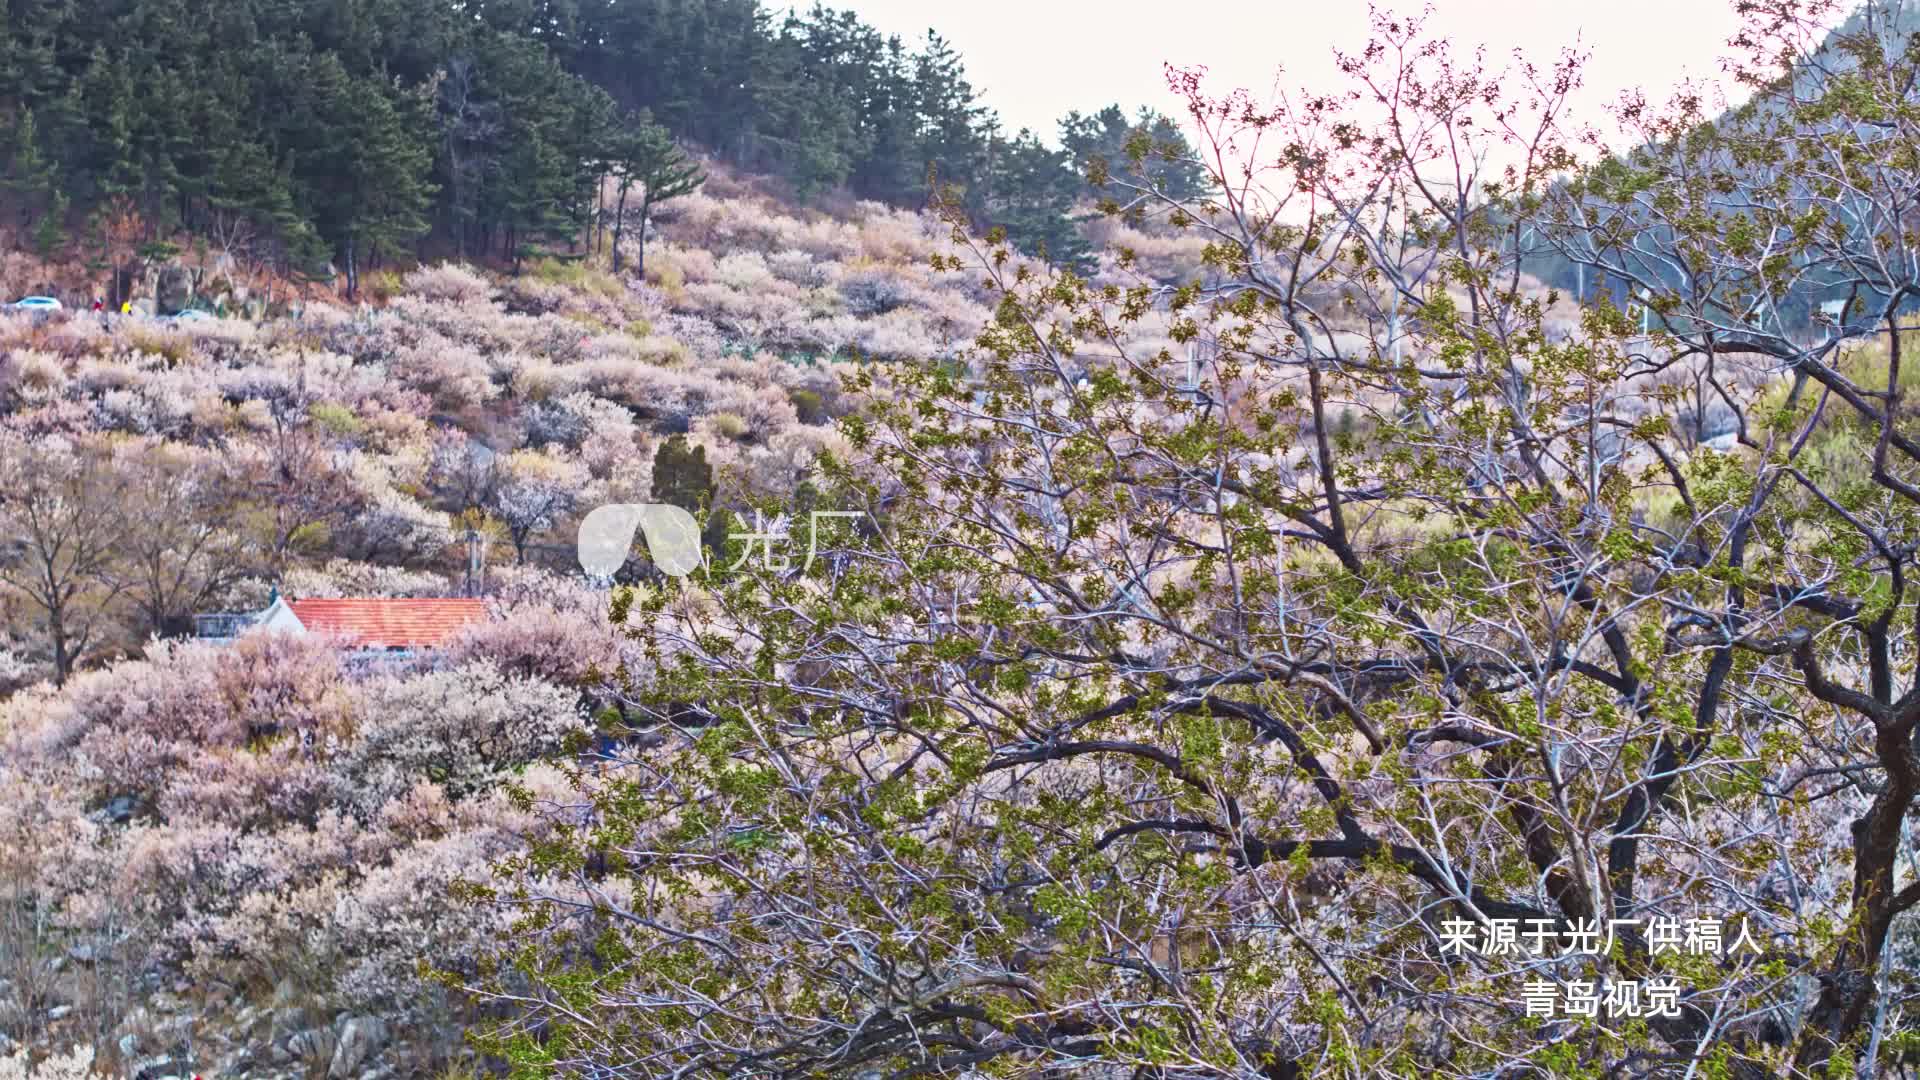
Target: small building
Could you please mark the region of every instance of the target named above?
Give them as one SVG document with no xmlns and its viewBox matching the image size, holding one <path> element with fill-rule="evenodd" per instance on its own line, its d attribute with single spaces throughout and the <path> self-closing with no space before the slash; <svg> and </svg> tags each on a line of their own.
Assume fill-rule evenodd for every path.
<svg viewBox="0 0 1920 1080">
<path fill-rule="evenodd" d="M 195 616 L 196 638 L 221 642 L 255 630 L 327 635 L 356 653 L 400 658 L 441 647 L 462 627 L 487 618 L 486 601 L 473 598 L 358 598 L 287 600 L 276 594 L 267 609 L 253 614 L 220 613 Z"/>
</svg>

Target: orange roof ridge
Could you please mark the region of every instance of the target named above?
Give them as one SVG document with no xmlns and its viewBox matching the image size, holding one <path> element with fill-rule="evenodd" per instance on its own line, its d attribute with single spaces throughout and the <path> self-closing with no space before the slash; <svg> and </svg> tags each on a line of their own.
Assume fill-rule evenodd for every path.
<svg viewBox="0 0 1920 1080">
<path fill-rule="evenodd" d="M 417 648 L 438 646 L 464 625 L 487 617 L 486 601 L 472 598 L 340 598 L 292 600 L 286 603 L 308 632 L 341 637 L 362 648 Z"/>
</svg>

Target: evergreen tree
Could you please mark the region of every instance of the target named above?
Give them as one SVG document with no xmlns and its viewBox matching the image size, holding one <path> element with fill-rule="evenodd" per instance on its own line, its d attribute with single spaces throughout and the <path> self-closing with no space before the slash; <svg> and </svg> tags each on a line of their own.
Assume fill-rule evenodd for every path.
<svg viewBox="0 0 1920 1080">
<path fill-rule="evenodd" d="M 51 164 L 41 151 L 39 134 L 32 108 L 24 108 L 14 126 L 6 177 L 6 187 L 22 196 L 21 210 L 24 221 L 30 224 L 32 241 L 37 252 L 43 256 L 51 256 L 65 238 L 65 216 L 70 203 L 69 197 L 58 189 Z"/>
<path fill-rule="evenodd" d="M 1117 176 L 1159 190 L 1170 197 L 1183 200 L 1199 197 L 1209 186 L 1207 175 L 1179 127 L 1169 118 L 1143 106 L 1131 123 L 1118 105 L 1109 105 L 1091 116 L 1072 111 L 1060 123 L 1060 141 L 1078 173 L 1096 181 L 1093 186 L 1104 187 L 1107 176 Z"/>
<path fill-rule="evenodd" d="M 938 184 L 965 187 L 988 172 L 997 121 L 987 109 L 977 103 L 977 93 L 965 77 L 961 59 L 946 40 L 930 31 L 923 49 L 915 57 L 911 89 L 917 120 L 917 160 L 923 177 L 931 170 Z M 976 207 L 980 204 L 981 194 L 969 201 Z"/>
<path fill-rule="evenodd" d="M 494 253 L 516 258 L 534 245 L 564 243 L 573 251 L 598 222 L 624 233 L 636 197 L 642 250 L 653 207 L 699 185 L 699 172 L 673 141 L 697 144 L 720 159 L 784 178 L 803 199 L 836 188 L 902 206 L 926 202 L 934 182 L 957 186 L 977 224 L 1004 224 L 1024 247 L 1078 260 L 1063 173 L 1095 152 L 1115 157 L 1115 124 L 1071 119 L 1071 136 L 1091 138 L 1062 158 L 1030 139 L 1001 140 L 952 46 L 934 33 L 911 46 L 822 3 L 778 19 L 758 0 L 478 0 L 458 5 L 419 0 L 11 0 L 0 33 L 0 111 L 9 185 L 31 213 L 51 207 L 56 193 L 89 213 L 109 199 L 137 211 L 139 236 L 128 250 L 165 240 L 177 229 L 231 237 L 240 228 L 285 269 L 321 275 L 331 261 L 354 289 L 363 262 L 391 257 L 431 229 L 464 256 Z M 625 206 L 597 215 L 603 179 L 617 177 Z M 1155 118 L 1147 156 L 1178 134 Z M 652 120 L 627 132 L 614 118 L 645 113 Z M 10 155 L 28 124 L 31 157 Z"/>
<path fill-rule="evenodd" d="M 347 181 L 343 190 L 347 198 L 336 227 L 344 253 L 349 296 L 357 292 L 360 254 L 377 259 L 393 254 L 428 229 L 427 210 L 435 188 L 428 179 L 433 157 L 423 133 L 428 126 L 424 97 L 410 92 L 392 93 L 376 81 L 362 80 L 351 84 L 345 98 L 360 119 L 360 136 L 343 168 Z"/>
<path fill-rule="evenodd" d="M 652 494 L 655 501 L 680 507 L 696 513 L 708 506 L 715 491 L 711 465 L 707 462 L 704 447 L 690 444 L 685 435 L 674 435 L 661 444 L 655 455 L 652 472 Z"/>
<path fill-rule="evenodd" d="M 1046 147 L 1030 130 L 1022 129 L 1013 140 L 999 144 L 995 149 L 990 191 L 984 211 L 987 222 L 1003 230 L 1018 249 L 1083 273 L 1091 271 L 1091 249 L 1080 234 L 1074 216 L 1074 203 L 1082 187 L 1070 167 L 1067 152 Z"/>
<path fill-rule="evenodd" d="M 630 116 L 612 141 L 608 159 L 617 184 L 616 205 L 613 211 L 613 268 L 616 273 L 621 269 L 621 243 L 625 229 L 629 200 L 636 185 L 639 189 L 636 219 L 637 233 L 636 272 L 643 273 L 647 231 L 653 211 L 664 202 L 692 193 L 706 180 L 703 172 L 673 141 L 669 133 L 644 112 Z"/>
<path fill-rule="evenodd" d="M 41 150 L 41 140 L 32 108 L 24 108 L 14 124 L 4 186 L 20 196 L 22 223 L 30 226 L 34 248 L 44 256 L 51 255 L 64 238 L 64 220 L 70 199 L 58 189 L 51 164 Z"/>
</svg>

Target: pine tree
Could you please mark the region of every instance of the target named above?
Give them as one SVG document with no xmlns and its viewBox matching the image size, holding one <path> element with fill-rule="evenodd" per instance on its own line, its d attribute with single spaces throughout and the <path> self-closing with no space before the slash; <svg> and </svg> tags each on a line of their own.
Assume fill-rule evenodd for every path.
<svg viewBox="0 0 1920 1080">
<path fill-rule="evenodd" d="M 652 494 L 655 501 L 678 506 L 691 512 L 700 511 L 708 505 L 714 493 L 712 469 L 706 458 L 704 447 L 690 444 L 685 435 L 674 435 L 661 444 L 655 454 L 652 473 Z"/>
<path fill-rule="evenodd" d="M 59 188 L 52 164 L 41 150 L 41 141 L 33 110 L 25 108 L 13 128 L 5 186 L 23 196 L 22 207 L 23 219 L 31 223 L 31 238 L 35 250 L 44 257 L 52 255 L 65 239 L 65 218 L 71 199 Z"/>
<path fill-rule="evenodd" d="M 1169 118 L 1143 106 L 1132 122 L 1116 103 L 1090 116 L 1074 111 L 1060 121 L 1060 141 L 1078 173 L 1094 181 L 1093 187 L 1104 187 L 1108 176 L 1119 176 L 1154 188 L 1176 199 L 1192 199 L 1205 192 L 1208 177 L 1181 131 Z"/>
<path fill-rule="evenodd" d="M 51 165 L 41 151 L 39 134 L 33 109 L 27 108 L 22 110 L 13 127 L 5 176 L 6 188 L 24 197 L 23 213 L 31 214 L 33 208 L 54 193 L 55 184 Z"/>
<path fill-rule="evenodd" d="M 912 89 L 918 123 L 917 163 L 923 179 L 930 170 L 939 184 L 966 187 L 984 177 L 990 169 L 992 140 L 998 122 L 989 111 L 977 103 L 977 93 L 965 77 L 961 59 L 946 40 L 930 31 L 922 50 L 915 56 Z M 983 191 L 973 191 L 968 202 L 976 211 L 982 206 Z"/>
<path fill-rule="evenodd" d="M 427 180 L 433 159 L 422 133 L 426 129 L 425 104 L 419 95 L 407 93 L 393 94 L 376 81 L 364 80 L 351 85 L 346 100 L 357 111 L 359 136 L 342 168 L 351 200 L 340 227 L 346 258 L 349 296 L 357 293 L 360 252 L 376 259 L 395 253 L 429 228 L 426 213 L 435 187 Z"/>
<path fill-rule="evenodd" d="M 621 267 L 621 243 L 626 224 L 628 202 L 634 188 L 639 187 L 636 272 L 644 273 L 645 246 L 651 215 L 660 204 L 696 191 L 705 181 L 704 173 L 673 141 L 669 133 L 644 112 L 629 116 L 609 148 L 608 157 L 617 185 L 616 204 L 613 214 L 613 268 L 617 274 Z"/>
<path fill-rule="evenodd" d="M 1069 166 L 1066 152 L 1048 148 L 1030 131 L 1023 128 L 1014 139 L 997 146 L 992 177 L 992 194 L 985 211 L 989 223 L 1003 229 L 1018 249 L 1083 273 L 1091 271 L 1091 250 L 1079 232 L 1074 213 L 1074 200 L 1082 187 Z"/>
</svg>

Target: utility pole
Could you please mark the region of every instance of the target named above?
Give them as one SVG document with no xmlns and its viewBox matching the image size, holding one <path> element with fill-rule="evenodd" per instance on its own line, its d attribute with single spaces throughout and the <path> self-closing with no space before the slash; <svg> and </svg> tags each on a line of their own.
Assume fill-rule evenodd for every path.
<svg viewBox="0 0 1920 1080">
<path fill-rule="evenodd" d="M 478 596 L 484 572 L 483 551 L 482 538 L 475 528 L 469 526 L 465 533 L 465 539 L 467 551 L 467 565 L 464 592 L 468 598 Z"/>
</svg>

